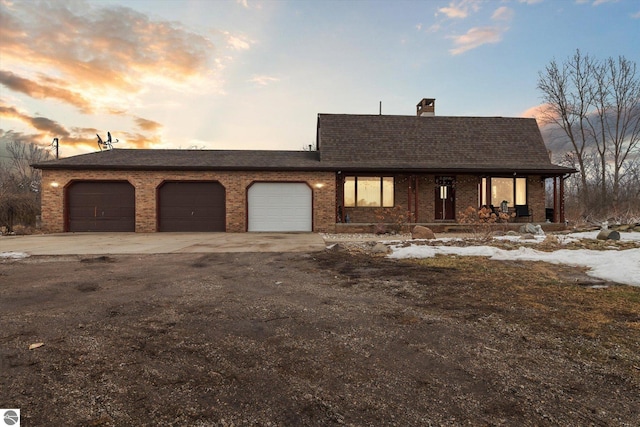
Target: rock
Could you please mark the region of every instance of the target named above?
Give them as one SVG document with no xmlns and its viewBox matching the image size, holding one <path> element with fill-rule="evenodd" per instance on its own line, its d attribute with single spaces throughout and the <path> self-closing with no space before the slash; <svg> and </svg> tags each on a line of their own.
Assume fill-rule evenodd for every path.
<svg viewBox="0 0 640 427">
<path fill-rule="evenodd" d="M 326 249 L 330 251 L 337 252 L 342 252 L 347 251 L 347 249 L 343 244 L 339 243 L 334 243 L 334 244 L 327 246 Z"/>
<path fill-rule="evenodd" d="M 616 227 L 616 231 L 620 232 L 622 231 L 626 231 L 630 230 L 631 226 L 632 225 L 624 224 L 626 225 L 621 225 Z"/>
<path fill-rule="evenodd" d="M 373 254 L 387 254 L 391 252 L 391 250 L 389 247 L 382 243 L 377 243 L 371 248 L 370 252 Z"/>
<path fill-rule="evenodd" d="M 530 233 L 526 233 L 521 236 L 522 241 L 523 240 L 534 240 L 535 238 L 534 234 Z"/>
<path fill-rule="evenodd" d="M 613 230 L 603 229 L 598 234 L 596 238 L 599 240 L 620 240 L 620 233 L 617 231 Z"/>
<path fill-rule="evenodd" d="M 536 226 L 531 223 L 528 223 L 520 227 L 520 233 L 523 234 L 534 234 L 534 235 L 538 233 L 538 228 L 537 230 Z"/>
<path fill-rule="evenodd" d="M 434 239 L 436 238 L 434 233 L 430 228 L 418 225 L 417 224 L 412 231 L 412 239 Z"/>
<path fill-rule="evenodd" d="M 505 234 L 508 236 L 516 236 L 519 234 L 516 231 L 510 230 Z"/>
</svg>

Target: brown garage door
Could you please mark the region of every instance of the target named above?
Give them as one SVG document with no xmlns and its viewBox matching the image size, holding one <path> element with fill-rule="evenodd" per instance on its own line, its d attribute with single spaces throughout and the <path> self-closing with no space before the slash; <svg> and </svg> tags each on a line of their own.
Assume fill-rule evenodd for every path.
<svg viewBox="0 0 640 427">
<path fill-rule="evenodd" d="M 135 188 L 128 182 L 81 181 L 73 183 L 67 188 L 68 225 L 67 230 L 73 232 L 112 231 L 135 231 Z"/>
<path fill-rule="evenodd" d="M 182 182 L 164 182 L 158 190 L 159 205 L 159 231 L 172 232 L 180 231 L 199 232 L 218 232 L 226 230 L 225 188 L 218 182 Z"/>
</svg>

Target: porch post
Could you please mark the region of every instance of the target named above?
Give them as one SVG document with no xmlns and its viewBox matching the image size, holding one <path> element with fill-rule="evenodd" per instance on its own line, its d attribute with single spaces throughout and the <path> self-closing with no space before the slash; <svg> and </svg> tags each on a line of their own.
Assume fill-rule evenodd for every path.
<svg viewBox="0 0 640 427">
<path fill-rule="evenodd" d="M 490 176 L 486 176 L 486 188 L 484 189 L 485 193 L 485 198 L 486 206 L 488 209 L 492 205 L 491 196 L 491 180 Z"/>
<path fill-rule="evenodd" d="M 553 218 L 553 222 L 556 223 L 560 222 L 559 220 L 560 216 L 558 198 L 558 177 L 554 175 L 553 180 L 553 207 L 554 211 Z"/>
<path fill-rule="evenodd" d="M 560 180 L 560 222 L 564 223 L 565 221 L 565 213 L 564 192 L 564 185 L 565 177 L 561 175 Z"/>
<path fill-rule="evenodd" d="M 418 198 L 419 194 L 418 187 L 419 178 L 417 177 L 416 177 L 414 183 L 415 181 L 414 190 L 414 201 L 415 205 L 413 223 L 418 223 L 418 213 L 419 215 L 418 209 L 419 203 Z"/>
<path fill-rule="evenodd" d="M 344 196 L 343 194 L 344 190 L 344 177 L 342 173 L 338 171 L 336 182 L 336 192 L 335 190 L 336 198 L 336 212 L 334 218 L 340 222 L 340 223 L 344 223 L 345 215 L 345 207 L 343 206 Z"/>
<path fill-rule="evenodd" d="M 408 184 L 407 205 L 407 220 L 410 221 L 410 217 L 412 210 L 412 202 L 413 182 L 413 175 L 410 175 L 408 179 Z"/>
</svg>

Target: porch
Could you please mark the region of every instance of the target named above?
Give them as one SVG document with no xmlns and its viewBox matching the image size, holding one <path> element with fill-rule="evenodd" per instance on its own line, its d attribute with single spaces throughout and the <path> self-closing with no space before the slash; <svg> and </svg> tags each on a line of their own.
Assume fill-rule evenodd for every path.
<svg viewBox="0 0 640 427">
<path fill-rule="evenodd" d="M 402 225 L 373 223 L 335 223 L 335 233 L 339 234 L 350 233 L 354 234 L 359 233 L 371 233 L 375 234 L 381 232 L 381 226 L 385 226 L 389 233 L 410 233 L 413 228 L 418 225 L 428 227 L 435 233 L 466 233 L 474 231 L 474 225 L 452 222 L 436 222 L 432 223 L 407 223 Z M 521 226 L 527 224 L 540 225 L 545 233 L 564 231 L 568 226 L 564 223 L 542 222 L 527 223 L 523 222 L 512 222 L 508 223 L 500 223 L 481 225 L 494 231 L 519 231 Z M 399 227 L 402 230 L 396 231 Z"/>
</svg>

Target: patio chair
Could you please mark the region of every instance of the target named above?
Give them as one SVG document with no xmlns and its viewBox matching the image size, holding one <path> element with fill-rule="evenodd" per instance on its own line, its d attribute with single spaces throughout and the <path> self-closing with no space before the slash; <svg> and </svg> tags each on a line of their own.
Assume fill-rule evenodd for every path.
<svg viewBox="0 0 640 427">
<path fill-rule="evenodd" d="M 516 205 L 515 208 L 516 217 L 517 219 L 522 218 L 529 218 L 529 222 L 533 222 L 533 217 L 532 212 L 529 208 L 528 205 Z"/>
</svg>

